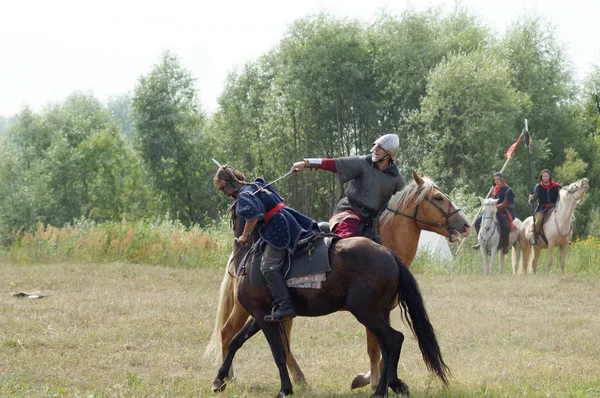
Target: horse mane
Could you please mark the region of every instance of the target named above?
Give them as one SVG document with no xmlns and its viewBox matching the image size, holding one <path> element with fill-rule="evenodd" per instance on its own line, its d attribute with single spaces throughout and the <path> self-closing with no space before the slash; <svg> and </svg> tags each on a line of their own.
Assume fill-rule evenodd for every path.
<svg viewBox="0 0 600 398">
<path fill-rule="evenodd" d="M 417 205 L 436 187 L 435 183 L 428 177 L 422 177 L 423 183 L 420 187 L 414 180 L 403 188 L 403 189 L 395 193 L 390 199 L 386 208 L 397 209 L 404 205 L 416 196 L 415 203 Z M 380 222 L 382 225 L 392 220 L 394 216 L 393 212 L 384 210 L 380 218 Z"/>
</svg>

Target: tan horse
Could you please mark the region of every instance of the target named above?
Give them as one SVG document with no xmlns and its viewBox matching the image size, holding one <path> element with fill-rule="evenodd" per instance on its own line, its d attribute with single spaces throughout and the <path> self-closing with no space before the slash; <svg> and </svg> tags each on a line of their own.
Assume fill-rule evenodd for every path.
<svg viewBox="0 0 600 398">
<path fill-rule="evenodd" d="M 447 194 L 442 191 L 428 178 L 422 178 L 413 172 L 414 181 L 392 197 L 380 218 L 380 235 L 382 244 L 391 249 L 401 258 L 406 265 L 410 266 L 416 255 L 421 230 L 429 230 L 448 237 L 451 242 L 459 241 L 459 235 L 468 236 L 471 227 L 466 216 L 450 199 Z M 249 316 L 237 300 L 237 284 L 232 276 L 234 263 L 231 256 L 220 287 L 217 317 L 211 340 L 204 353 L 205 358 L 217 352 L 220 346 L 222 358 L 226 357 L 229 344 L 238 331 L 243 327 Z M 370 383 L 372 388 L 376 388 L 380 377 L 382 364 L 380 347 L 375 336 L 367 329 L 367 351 L 370 358 L 371 371 L 357 376 L 352 383 L 352 388 L 362 387 Z M 306 380 L 287 343 L 286 348 L 286 364 L 294 380 L 300 382 Z M 292 321 L 286 321 L 284 325 L 288 340 L 291 341 Z M 228 376 L 233 377 L 233 372 Z"/>
<path fill-rule="evenodd" d="M 561 272 L 564 273 L 565 269 L 565 260 L 572 232 L 572 219 L 577 203 L 583 199 L 585 194 L 589 188 L 589 182 L 587 178 L 583 178 L 563 188 L 559 191 L 559 200 L 556 206 L 543 225 L 543 233 L 547 240 L 547 245 L 543 238 L 539 236 L 539 245 L 535 246 L 532 245 L 533 237 L 533 227 L 532 229 L 533 218 L 529 217 L 522 223 L 519 236 L 522 253 L 522 258 L 519 269 L 520 274 L 526 273 L 529 269 L 532 247 L 534 252 L 533 259 L 531 263 L 531 272 L 535 274 L 542 249 L 549 249 L 547 261 L 547 267 L 549 272 L 552 264 L 552 253 L 555 246 L 560 247 L 561 255 Z"/>
</svg>

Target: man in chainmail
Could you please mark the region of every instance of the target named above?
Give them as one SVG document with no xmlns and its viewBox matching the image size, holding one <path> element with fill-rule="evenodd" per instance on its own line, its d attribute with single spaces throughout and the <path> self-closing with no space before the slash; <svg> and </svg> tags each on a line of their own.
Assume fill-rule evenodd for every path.
<svg viewBox="0 0 600 398">
<path fill-rule="evenodd" d="M 348 183 L 345 192 L 345 196 L 338 202 L 333 215 L 329 221 L 330 230 L 343 238 L 364 235 L 373 238 L 371 229 L 375 217 L 387 203 L 393 194 L 401 190 L 406 184 L 404 179 L 394 162 L 399 150 L 399 137 L 394 134 L 387 134 L 378 138 L 374 143 L 370 155 L 346 157 L 332 159 L 324 158 L 308 158 L 293 164 L 292 168 L 300 173 L 305 167 L 326 170 L 337 174 L 339 183 Z"/>
<path fill-rule="evenodd" d="M 236 214 L 244 218 L 246 222 L 242 234 L 237 238 L 237 242 L 245 247 L 254 228 L 258 227 L 260 239 L 256 245 L 264 248 L 260 269 L 264 276 L 274 301 L 274 308 L 271 314 L 264 317 L 264 321 L 273 322 L 284 321 L 295 317 L 295 312 L 287 286 L 281 271 L 286 256 L 295 252 L 298 240 L 311 233 L 318 232 L 318 226 L 315 221 L 284 204 L 282 199 L 273 188 L 263 178 L 257 178 L 252 183 L 246 182 L 245 175 L 228 164 L 219 168 L 213 180 L 215 188 L 220 191 L 226 196 L 236 198 L 235 208 Z"/>
</svg>

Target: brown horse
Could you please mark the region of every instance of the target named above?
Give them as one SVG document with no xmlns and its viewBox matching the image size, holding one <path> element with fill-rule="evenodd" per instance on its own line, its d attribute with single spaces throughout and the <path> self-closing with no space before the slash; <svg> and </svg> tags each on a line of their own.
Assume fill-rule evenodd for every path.
<svg viewBox="0 0 600 398">
<path fill-rule="evenodd" d="M 458 232 L 468 236 L 470 228 L 467 218 L 451 201 L 448 196 L 438 189 L 432 181 L 426 178 L 421 178 L 413 172 L 413 182 L 391 199 L 380 219 L 380 231 L 382 244 L 392 250 L 410 266 L 415 257 L 421 230 L 429 230 L 448 236 L 451 241 L 458 241 Z M 221 288 L 216 322 L 211 341 L 205 352 L 205 356 L 216 351 L 217 347 L 221 347 L 222 358 L 226 357 L 229 344 L 233 337 L 243 326 L 249 315 L 237 299 L 237 286 L 234 281 L 230 267 L 235 261 L 230 257 Z M 370 372 L 356 376 L 352 384 L 352 388 L 360 387 L 370 383 L 373 388 L 377 387 L 383 364 L 376 336 L 367 329 L 367 344 L 371 367 Z M 304 376 L 292 353 L 288 351 L 286 357 L 286 363 L 295 381 L 304 381 Z M 284 327 L 289 340 L 293 321 L 284 322 Z M 233 377 L 232 370 L 229 377 Z"/>
</svg>

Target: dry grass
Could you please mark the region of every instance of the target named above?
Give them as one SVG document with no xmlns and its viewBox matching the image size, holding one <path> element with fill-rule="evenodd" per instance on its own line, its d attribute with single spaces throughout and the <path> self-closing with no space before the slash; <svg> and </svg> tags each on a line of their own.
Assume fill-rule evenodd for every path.
<svg viewBox="0 0 600 398">
<path fill-rule="evenodd" d="M 263 337 L 258 335 L 243 347 L 235 361 L 236 378 L 220 396 L 210 393 L 211 380 L 216 376 L 217 366 L 200 359 L 212 330 L 216 297 L 222 274 L 219 268 L 178 269 L 120 263 L 81 265 L 17 265 L 0 263 L 0 397 L 274 397 L 279 387 L 277 372 Z M 438 381 L 427 374 L 415 340 L 401 323 L 398 309 L 392 313 L 393 325 L 407 335 L 401 359 L 400 377 L 408 383 L 414 396 L 457 397 L 600 397 L 600 278 L 596 275 L 540 275 L 533 277 L 417 274 L 445 359 L 454 375 L 450 390 L 441 390 Z M 292 347 L 309 381 L 309 386 L 296 386 L 296 397 L 370 397 L 371 390 L 350 391 L 349 386 L 354 374 L 367 371 L 365 333 L 349 313 L 338 313 L 328 317 L 296 320 Z M 10 294 L 19 291 L 44 293 L 50 296 L 39 300 L 14 297 Z"/>
</svg>

